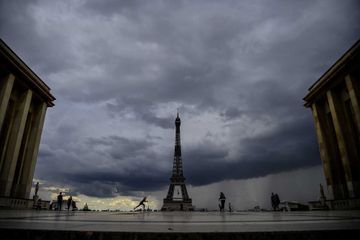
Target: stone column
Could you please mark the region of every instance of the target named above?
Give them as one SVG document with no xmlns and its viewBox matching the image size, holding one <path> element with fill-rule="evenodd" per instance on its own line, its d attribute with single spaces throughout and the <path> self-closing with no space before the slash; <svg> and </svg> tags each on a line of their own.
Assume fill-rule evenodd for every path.
<svg viewBox="0 0 360 240">
<path fill-rule="evenodd" d="M 360 80 L 360 79 L 356 79 L 352 76 L 348 75 L 345 78 L 346 85 L 349 95 L 353 111 L 355 123 L 357 130 L 357 132 L 352 133 L 356 139 L 355 140 L 356 142 L 354 146 L 355 148 L 355 152 L 357 149 L 357 159 L 353 159 L 355 160 L 353 168 L 354 174 L 358 177 L 354 183 L 354 192 L 356 197 L 360 197 L 360 181 L 359 177 L 360 173 L 360 85 L 358 81 Z"/>
<path fill-rule="evenodd" d="M 325 176 L 329 194 L 331 199 L 334 199 L 333 186 L 334 182 L 333 181 L 333 175 L 331 169 L 331 162 L 329 148 L 329 144 L 327 141 L 328 137 L 326 136 L 326 132 L 324 129 L 325 119 L 324 112 L 321 108 L 317 103 L 313 103 L 311 107 L 314 119 L 316 132 L 319 145 L 320 155 L 322 161 L 324 173 Z"/>
<path fill-rule="evenodd" d="M 19 184 L 16 189 L 17 189 L 17 194 L 16 192 L 17 197 L 25 198 L 29 198 L 31 189 L 34 172 L 37 159 L 40 141 L 47 107 L 46 103 L 40 103 L 36 108 L 34 112 L 33 122 L 29 140 L 27 147 L 25 151 L 24 164 L 20 178 Z"/>
<path fill-rule="evenodd" d="M 9 74 L 3 79 L 2 80 L 0 84 L 0 133 L 2 127 L 6 112 L 12 89 L 14 82 L 15 77 L 13 74 Z"/>
<path fill-rule="evenodd" d="M 327 91 L 327 96 L 332 117 L 334 125 L 336 135 L 340 152 L 341 158 L 345 173 L 345 178 L 347 182 L 347 186 L 350 198 L 354 197 L 354 192 L 353 179 L 351 165 L 351 159 L 353 154 L 351 149 L 354 145 L 351 137 L 349 137 L 349 127 L 347 121 L 345 120 L 345 116 L 340 99 L 332 90 Z"/>
<path fill-rule="evenodd" d="M 354 79 L 348 75 L 345 78 L 346 85 L 348 90 L 351 102 L 353 108 L 356 121 L 355 121 L 357 125 L 358 131 L 360 134 L 360 89 L 359 89 L 355 79 Z"/>
<path fill-rule="evenodd" d="M 16 104 L 16 112 L 14 117 L 12 126 L 10 132 L 10 136 L 8 140 L 7 148 L 5 153 L 4 162 L 0 174 L 0 196 L 9 196 L 11 189 L 15 170 L 18 158 L 21 143 L 26 122 L 32 97 L 32 90 L 25 90 L 19 100 Z"/>
</svg>

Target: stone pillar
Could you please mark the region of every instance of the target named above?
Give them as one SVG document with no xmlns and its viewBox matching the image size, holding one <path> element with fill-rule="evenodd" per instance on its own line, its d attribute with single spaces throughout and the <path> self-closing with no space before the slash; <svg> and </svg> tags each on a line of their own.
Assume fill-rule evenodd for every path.
<svg viewBox="0 0 360 240">
<path fill-rule="evenodd" d="M 358 89 L 358 86 L 355 81 L 357 81 L 351 77 L 349 76 L 351 75 L 347 75 L 345 78 L 346 85 L 349 93 L 349 95 L 354 112 L 355 117 L 356 121 L 355 121 L 357 125 L 358 131 L 360 134 L 360 89 Z"/>
<path fill-rule="evenodd" d="M 350 198 L 354 198 L 353 176 L 351 166 L 351 160 L 353 156 L 352 147 L 354 147 L 353 139 L 349 135 L 349 129 L 350 129 L 346 120 L 341 101 L 337 95 L 332 89 L 327 92 L 327 96 L 332 117 L 333 121 L 339 149 L 340 151 L 341 159 L 344 169 L 345 174 L 345 178 L 347 182 L 347 186 Z"/>
<path fill-rule="evenodd" d="M 6 112 L 12 89 L 14 82 L 15 77 L 14 76 L 13 74 L 9 74 L 3 79 L 2 80 L 0 84 L 0 133 L 2 128 L 2 127 Z"/>
<path fill-rule="evenodd" d="M 21 175 L 23 171 L 26 154 L 26 149 L 28 148 L 28 144 L 30 143 L 30 138 L 33 120 L 33 110 L 32 113 L 31 113 L 28 114 L 24 130 L 20 148 L 18 157 L 14 174 L 13 179 L 12 187 L 10 195 L 10 197 L 23 198 L 25 198 L 24 197 L 17 194 Z M 31 110 L 31 105 L 30 108 Z"/>
<path fill-rule="evenodd" d="M 32 90 L 25 90 L 19 100 L 16 104 L 16 110 L 12 126 L 10 132 L 10 136 L 8 140 L 7 148 L 5 153 L 3 165 L 0 174 L 0 196 L 9 196 L 11 191 L 14 174 L 18 158 L 21 143 L 26 122 L 32 97 Z"/>
<path fill-rule="evenodd" d="M 16 188 L 16 197 L 25 198 L 29 198 L 31 189 L 34 172 L 37 159 L 40 141 L 47 107 L 46 103 L 40 103 L 34 110 L 33 122 L 27 147 L 25 150 L 24 163 L 20 177 L 19 185 Z"/>
<path fill-rule="evenodd" d="M 326 131 L 324 130 L 325 122 L 324 110 L 322 110 L 320 106 L 316 103 L 313 103 L 311 107 L 315 123 L 315 127 L 318 141 L 319 145 L 320 155 L 322 161 L 324 173 L 325 176 L 329 194 L 331 199 L 334 199 L 333 186 L 334 182 L 333 179 L 333 175 L 331 169 L 331 162 L 329 148 L 330 147 L 328 142 L 327 141 L 328 137 L 326 135 Z"/>
<path fill-rule="evenodd" d="M 360 88 L 359 79 L 355 79 L 353 76 L 347 75 L 345 78 L 346 85 L 349 95 L 352 107 L 355 126 L 355 132 L 351 133 L 354 135 L 356 143 L 355 143 L 354 147 L 354 151 L 357 151 L 357 159 L 354 159 L 353 170 L 354 173 L 357 178 L 355 182 L 354 180 L 354 188 L 355 196 L 358 197 L 360 196 L 360 141 Z"/>
</svg>

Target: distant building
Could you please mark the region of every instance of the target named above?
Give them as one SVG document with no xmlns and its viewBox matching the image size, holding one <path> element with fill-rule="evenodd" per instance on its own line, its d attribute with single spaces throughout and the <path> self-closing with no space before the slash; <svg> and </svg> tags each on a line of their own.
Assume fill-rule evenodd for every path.
<svg viewBox="0 0 360 240">
<path fill-rule="evenodd" d="M 83 211 L 90 211 L 90 208 L 89 210 L 88 206 L 86 202 L 83 208 Z M 104 211 L 103 209 L 102 211 Z M 107 211 L 108 211 L 108 210 L 107 209 Z"/>
<path fill-rule="evenodd" d="M 359 203 L 360 193 L 360 53 L 360 41 L 357 41 L 348 51 L 309 88 L 309 92 L 304 98 L 306 107 L 311 108 L 315 123 L 316 132 L 319 145 L 321 159 L 331 202 L 331 207 L 336 208 L 336 201 L 339 201 L 339 208 L 352 208 Z"/>
<path fill-rule="evenodd" d="M 32 185 L 32 181 L 38 153 L 39 145 L 47 107 L 53 107 L 55 98 L 50 94 L 50 89 L 0 38 L 0 190 L 1 206 L 7 203 L 12 206 L 17 204 L 23 207 L 27 204 L 25 200 L 29 198 Z"/>
</svg>

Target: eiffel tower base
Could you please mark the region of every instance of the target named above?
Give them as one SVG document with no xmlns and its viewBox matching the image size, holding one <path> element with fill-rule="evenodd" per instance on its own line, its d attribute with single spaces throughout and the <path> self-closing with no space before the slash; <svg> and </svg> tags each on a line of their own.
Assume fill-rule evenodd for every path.
<svg viewBox="0 0 360 240">
<path fill-rule="evenodd" d="M 164 199 L 164 203 L 161 209 L 161 211 L 192 211 L 194 210 L 194 206 L 192 205 L 191 200 L 189 201 L 177 201 Z"/>
</svg>

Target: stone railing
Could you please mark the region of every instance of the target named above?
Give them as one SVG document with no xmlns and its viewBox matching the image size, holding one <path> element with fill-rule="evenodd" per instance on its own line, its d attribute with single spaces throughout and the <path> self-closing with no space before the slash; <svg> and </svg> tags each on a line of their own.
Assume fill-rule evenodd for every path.
<svg viewBox="0 0 360 240">
<path fill-rule="evenodd" d="M 334 210 L 351 210 L 360 209 L 360 200 L 359 198 L 357 199 L 350 199 L 330 200 L 326 200 L 324 203 L 324 204 L 320 201 L 313 201 L 309 202 L 310 211 L 311 210 L 325 210 L 329 209 Z"/>
<path fill-rule="evenodd" d="M 23 209 L 30 209 L 33 207 L 33 203 L 34 203 L 32 199 L 23 199 L 7 197 L 0 197 L 0 208 L 4 208 Z"/>
<path fill-rule="evenodd" d="M 34 207 L 34 200 L 32 199 L 10 198 L 12 197 L 0 197 L 0 208 L 11 209 L 33 209 Z M 41 209 L 48 209 L 49 207 L 49 201 L 40 201 L 39 204 Z"/>
<path fill-rule="evenodd" d="M 360 209 L 360 199 L 345 199 L 343 200 L 330 200 L 326 201 L 326 204 L 329 205 L 330 208 L 336 210 Z"/>
</svg>

